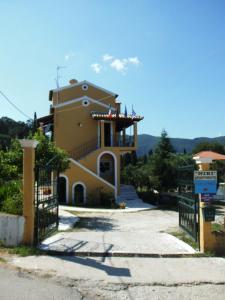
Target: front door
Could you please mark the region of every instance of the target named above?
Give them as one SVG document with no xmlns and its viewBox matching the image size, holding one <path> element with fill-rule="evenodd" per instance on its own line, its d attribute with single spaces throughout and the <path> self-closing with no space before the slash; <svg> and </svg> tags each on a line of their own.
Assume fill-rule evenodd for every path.
<svg viewBox="0 0 225 300">
<path fill-rule="evenodd" d="M 104 123 L 104 135 L 105 145 L 106 147 L 110 147 L 111 145 L 111 123 Z"/>
</svg>

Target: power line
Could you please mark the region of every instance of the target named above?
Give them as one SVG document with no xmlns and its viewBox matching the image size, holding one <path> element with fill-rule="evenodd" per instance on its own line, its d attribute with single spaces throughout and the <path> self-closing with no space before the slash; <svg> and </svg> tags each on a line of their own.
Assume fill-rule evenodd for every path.
<svg viewBox="0 0 225 300">
<path fill-rule="evenodd" d="M 1 90 L 0 93 L 8 103 L 9 103 L 19 112 L 24 116 L 29 119 L 34 119 L 32 118 L 26 114 L 12 102 Z"/>
</svg>

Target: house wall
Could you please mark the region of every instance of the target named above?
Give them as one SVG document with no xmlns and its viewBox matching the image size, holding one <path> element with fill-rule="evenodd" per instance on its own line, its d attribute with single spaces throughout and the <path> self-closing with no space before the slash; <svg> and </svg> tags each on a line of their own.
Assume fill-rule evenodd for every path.
<svg viewBox="0 0 225 300">
<path fill-rule="evenodd" d="M 98 89 L 90 85 L 88 85 L 88 89 L 87 91 L 83 91 L 82 89 L 82 85 L 77 85 L 79 86 L 72 86 L 68 88 L 62 90 L 58 92 L 58 95 L 56 91 L 53 94 L 53 106 L 60 103 L 63 103 L 70 100 L 79 98 L 85 96 L 91 97 L 92 98 L 96 100 L 101 100 L 101 102 L 107 104 L 111 104 L 114 108 L 115 106 L 115 96 L 111 95 L 104 91 L 100 89 Z"/>
<path fill-rule="evenodd" d="M 87 192 L 87 203 L 88 201 L 92 201 L 94 200 L 97 204 L 98 203 L 100 194 L 100 190 L 101 191 L 105 193 L 112 193 L 114 196 L 114 188 L 97 177 L 97 175 L 94 176 L 85 170 L 80 165 L 73 162 L 71 162 L 70 167 L 64 174 L 68 179 L 69 202 L 69 204 L 73 204 L 72 201 L 72 189 L 75 183 L 77 182 L 81 182 L 86 186 Z"/>
<path fill-rule="evenodd" d="M 98 149 L 97 150 L 91 153 L 87 156 L 79 161 L 82 165 L 89 169 L 96 174 L 98 174 L 98 163 L 99 163 L 98 159 L 101 154 L 106 153 L 112 153 L 116 158 L 116 164 L 117 164 L 115 168 L 117 172 L 116 178 L 117 178 L 116 184 L 115 184 L 117 187 L 117 195 L 120 191 L 120 176 L 121 162 L 120 149 L 115 147 L 106 147 Z"/>
<path fill-rule="evenodd" d="M 54 139 L 57 146 L 69 152 L 87 144 L 88 142 L 98 138 L 101 132 L 100 127 L 100 121 L 93 120 L 91 116 L 91 111 L 108 112 L 110 103 L 112 108 L 118 107 L 116 100 L 116 96 L 109 93 L 101 89 L 92 86 L 87 83 L 88 87 L 87 91 L 82 90 L 82 85 L 75 85 L 64 88 L 58 92 L 53 92 L 53 96 L 52 100 L 54 109 Z M 68 180 L 68 200 L 69 204 L 72 204 L 72 189 L 76 182 L 81 182 L 85 185 L 88 199 L 90 197 L 98 199 L 99 197 L 100 190 L 104 192 L 112 192 L 116 198 L 120 190 L 120 160 L 121 148 L 117 147 L 102 147 L 90 153 L 85 157 L 79 160 L 79 163 L 71 162 L 70 167 L 64 174 Z M 104 153 L 110 153 L 115 161 L 115 188 L 111 185 L 100 178 L 99 179 L 100 169 L 100 156 Z M 87 107 L 82 105 L 82 100 L 75 102 L 72 100 L 86 96 L 97 101 L 101 104 L 90 101 L 90 103 Z M 112 122 L 113 142 L 114 146 L 116 141 L 115 127 L 115 123 Z M 129 152 L 134 149 L 129 148 L 124 150 Z M 68 101 L 73 101 L 72 103 L 68 103 Z"/>
<path fill-rule="evenodd" d="M 67 151 L 71 151 L 76 148 L 98 137 L 98 125 L 99 121 L 92 119 L 91 114 L 90 116 L 91 111 L 108 112 L 108 105 L 111 104 L 112 107 L 116 108 L 115 101 L 115 97 L 108 94 L 90 86 L 89 85 L 88 91 L 83 91 L 80 85 L 76 87 L 70 88 L 59 92 L 60 96 L 59 103 L 64 103 L 67 101 L 85 96 L 85 95 L 96 100 L 104 98 L 102 97 L 108 97 L 99 103 L 107 105 L 107 108 L 97 104 L 90 101 L 89 106 L 82 106 L 82 100 L 78 102 L 59 107 L 55 106 L 54 119 L 54 139 L 57 146 L 62 148 Z M 53 100 L 53 104 L 56 104 L 57 100 L 57 95 L 58 94 L 54 93 Z M 113 136 L 115 136 L 115 128 L 113 125 Z"/>
</svg>

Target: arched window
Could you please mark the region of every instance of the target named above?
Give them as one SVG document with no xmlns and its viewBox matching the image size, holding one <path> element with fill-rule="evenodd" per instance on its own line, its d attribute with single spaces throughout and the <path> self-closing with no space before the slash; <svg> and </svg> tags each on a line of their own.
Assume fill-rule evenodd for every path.
<svg viewBox="0 0 225 300">
<path fill-rule="evenodd" d="M 78 182 L 73 185 L 73 192 L 72 190 L 73 198 L 73 202 L 75 206 L 83 206 L 86 202 L 86 187 L 83 183 L 79 182 Z"/>
<path fill-rule="evenodd" d="M 99 166 L 100 174 L 99 172 L 100 177 L 101 177 L 110 183 L 114 185 L 115 185 L 115 163 L 114 158 L 111 154 L 107 153 L 105 153 L 100 157 Z"/>
</svg>

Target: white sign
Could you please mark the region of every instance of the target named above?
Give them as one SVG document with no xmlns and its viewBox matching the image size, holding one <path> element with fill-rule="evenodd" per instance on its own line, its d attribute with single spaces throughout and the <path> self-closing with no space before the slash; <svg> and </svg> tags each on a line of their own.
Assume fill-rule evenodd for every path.
<svg viewBox="0 0 225 300">
<path fill-rule="evenodd" d="M 194 171 L 194 180 L 217 180 L 217 171 Z"/>
</svg>

